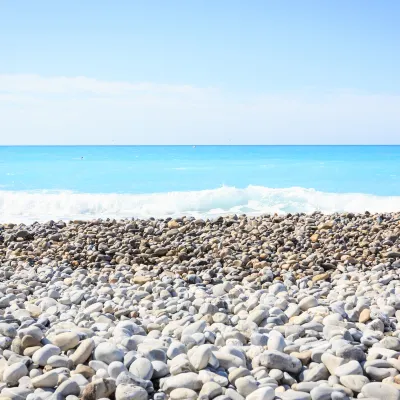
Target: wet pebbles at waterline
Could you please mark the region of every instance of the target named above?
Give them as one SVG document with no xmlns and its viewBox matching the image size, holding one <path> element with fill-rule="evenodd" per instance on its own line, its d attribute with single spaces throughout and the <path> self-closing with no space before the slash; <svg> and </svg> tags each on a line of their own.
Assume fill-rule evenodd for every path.
<svg viewBox="0 0 400 400">
<path fill-rule="evenodd" d="M 344 400 L 354 398 L 400 400 L 400 214 L 373 215 L 368 214 L 299 215 L 250 217 L 236 216 L 207 220 L 188 218 L 169 220 L 108 220 L 38 223 L 28 226 L 8 224 L 0 225 L 0 400 L 84 399 L 161 400 L 213 399 L 218 400 Z"/>
</svg>

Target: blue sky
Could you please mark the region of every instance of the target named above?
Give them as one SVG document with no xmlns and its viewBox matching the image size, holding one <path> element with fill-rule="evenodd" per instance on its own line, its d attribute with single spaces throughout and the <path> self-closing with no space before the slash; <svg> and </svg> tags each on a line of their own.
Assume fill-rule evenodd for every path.
<svg viewBox="0 0 400 400">
<path fill-rule="evenodd" d="M 0 131 L 9 132 L 6 138 L 0 135 L 0 143 L 121 143 L 180 143 L 195 142 L 226 143 L 228 138 L 234 143 L 400 143 L 400 99 L 400 27 L 400 2 L 368 0 L 214 1 L 112 1 L 98 0 L 43 1 L 0 0 Z"/>
</svg>

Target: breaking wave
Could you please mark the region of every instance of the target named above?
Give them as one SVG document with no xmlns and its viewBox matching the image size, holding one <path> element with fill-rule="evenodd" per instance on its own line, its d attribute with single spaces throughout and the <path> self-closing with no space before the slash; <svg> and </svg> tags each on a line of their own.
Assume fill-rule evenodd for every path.
<svg viewBox="0 0 400 400">
<path fill-rule="evenodd" d="M 257 186 L 249 186 L 243 189 L 225 186 L 216 189 L 196 191 L 143 194 L 108 194 L 80 193 L 68 191 L 53 192 L 49 191 L 0 191 L 0 222 L 31 222 L 36 221 L 108 218 L 125 218 L 172 217 L 188 215 L 213 218 L 220 215 L 233 214 L 242 214 L 255 215 L 273 213 L 303 212 L 308 213 L 319 211 L 326 213 L 339 212 L 362 212 L 366 211 L 375 212 L 387 212 L 400 211 L 400 196 L 382 196 L 354 193 L 329 193 L 298 187 L 279 189 Z"/>
</svg>

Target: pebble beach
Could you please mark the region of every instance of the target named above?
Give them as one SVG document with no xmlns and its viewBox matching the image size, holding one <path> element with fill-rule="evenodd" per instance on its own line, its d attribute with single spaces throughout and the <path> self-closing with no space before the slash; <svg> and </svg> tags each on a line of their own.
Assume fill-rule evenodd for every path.
<svg viewBox="0 0 400 400">
<path fill-rule="evenodd" d="M 0 400 L 149 400 L 339 400 L 360 399 L 400 400 L 400 213 L 375 214 L 361 213 L 263 215 L 256 217 L 228 216 L 211 219 L 194 218 L 75 221 L 0 225 Z"/>
</svg>

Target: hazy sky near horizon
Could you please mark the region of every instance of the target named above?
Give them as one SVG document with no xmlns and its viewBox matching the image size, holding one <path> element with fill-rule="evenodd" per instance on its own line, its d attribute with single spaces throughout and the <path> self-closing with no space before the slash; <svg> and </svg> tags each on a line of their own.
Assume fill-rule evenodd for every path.
<svg viewBox="0 0 400 400">
<path fill-rule="evenodd" d="M 0 0 L 0 144 L 362 144 L 400 144 L 400 27 L 400 2 L 396 0 L 320 0 L 249 0 L 189 1 L 87 0 L 51 1 Z"/>
</svg>

